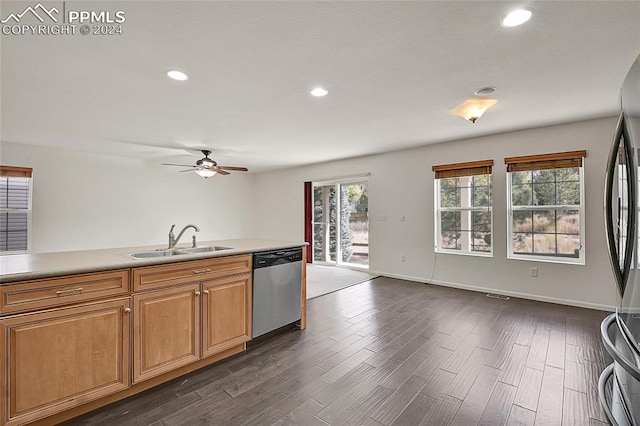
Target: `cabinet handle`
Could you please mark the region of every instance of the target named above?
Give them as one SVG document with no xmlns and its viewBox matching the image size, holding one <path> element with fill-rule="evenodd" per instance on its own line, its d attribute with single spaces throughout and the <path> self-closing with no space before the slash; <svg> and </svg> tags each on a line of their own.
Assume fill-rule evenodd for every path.
<svg viewBox="0 0 640 426">
<path fill-rule="evenodd" d="M 66 293 L 77 292 L 82 292 L 83 290 L 83 288 L 82 287 L 78 287 L 78 288 L 66 290 L 59 290 L 54 293 L 58 296 L 62 295 Z"/>
<path fill-rule="evenodd" d="M 205 294 L 209 294 L 209 290 L 205 290 L 203 291 Z"/>
<path fill-rule="evenodd" d="M 193 273 L 195 274 L 199 274 L 204 273 L 211 272 L 211 268 L 204 268 L 206 269 L 202 269 L 194 270 Z"/>
<path fill-rule="evenodd" d="M 200 291 L 196 291 L 195 294 L 196 296 L 200 296 L 201 292 Z"/>
<path fill-rule="evenodd" d="M 124 309 L 125 314 L 126 313 L 130 313 L 131 312 L 131 308 L 128 307 Z"/>
</svg>

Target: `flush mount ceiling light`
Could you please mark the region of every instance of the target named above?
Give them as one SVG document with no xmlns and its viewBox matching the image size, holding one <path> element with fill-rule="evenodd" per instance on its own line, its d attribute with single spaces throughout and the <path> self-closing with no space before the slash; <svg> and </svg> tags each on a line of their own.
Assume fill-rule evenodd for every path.
<svg viewBox="0 0 640 426">
<path fill-rule="evenodd" d="M 327 95 L 328 93 L 329 92 L 325 89 L 321 87 L 317 87 L 313 89 L 312 89 L 310 93 L 313 96 L 318 97 L 322 97 Z"/>
<path fill-rule="evenodd" d="M 497 103 L 497 99 L 481 98 L 469 98 L 459 105 L 455 107 L 452 111 L 453 114 L 465 118 L 473 123 L 485 113 L 488 109 L 492 107 Z"/>
<path fill-rule="evenodd" d="M 531 9 L 519 9 L 511 12 L 502 20 L 501 24 L 505 27 L 512 27 L 517 26 L 523 24 L 528 21 L 531 17 L 533 12 Z"/>
<path fill-rule="evenodd" d="M 174 70 L 172 70 L 167 72 L 167 76 L 172 79 L 179 81 L 184 81 L 188 80 L 188 76 L 184 73 L 180 71 Z"/>
</svg>

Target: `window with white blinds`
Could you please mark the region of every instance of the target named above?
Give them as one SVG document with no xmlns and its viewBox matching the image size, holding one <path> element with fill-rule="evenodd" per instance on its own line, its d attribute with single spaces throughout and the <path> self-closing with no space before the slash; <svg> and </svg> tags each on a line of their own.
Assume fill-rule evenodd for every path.
<svg viewBox="0 0 640 426">
<path fill-rule="evenodd" d="M 32 169 L 28 168 L 5 166 L 0 166 L 0 254 L 19 252 L 23 252 L 29 250 L 29 234 L 31 207 L 31 191 Z"/>
</svg>

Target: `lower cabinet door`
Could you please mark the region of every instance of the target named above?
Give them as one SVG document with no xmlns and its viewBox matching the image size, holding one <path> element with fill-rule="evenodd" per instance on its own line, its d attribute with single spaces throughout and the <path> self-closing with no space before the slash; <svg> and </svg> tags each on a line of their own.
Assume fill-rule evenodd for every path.
<svg viewBox="0 0 640 426">
<path fill-rule="evenodd" d="M 220 352 L 248 341 L 251 339 L 252 288 L 251 273 L 202 282 L 204 296 L 203 303 L 203 358 Z"/>
<path fill-rule="evenodd" d="M 2 355 L 0 359 L 2 376 L 0 382 L 0 394 L 2 398 L 2 424 L 21 424 L 57 413 L 127 388 L 129 384 L 130 298 L 102 302 L 67 308 L 61 308 L 5 318 L 0 321 Z"/>
<path fill-rule="evenodd" d="M 133 295 L 133 334 L 133 382 L 137 383 L 191 363 L 200 359 L 200 282 L 188 285 Z"/>
</svg>

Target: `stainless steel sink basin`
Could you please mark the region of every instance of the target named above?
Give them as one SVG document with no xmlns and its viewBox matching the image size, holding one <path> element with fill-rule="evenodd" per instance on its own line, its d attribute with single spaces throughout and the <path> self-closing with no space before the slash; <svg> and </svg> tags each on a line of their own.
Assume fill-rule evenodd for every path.
<svg viewBox="0 0 640 426">
<path fill-rule="evenodd" d="M 151 258 L 164 257 L 189 254 L 188 253 L 180 250 L 159 250 L 140 252 L 134 253 L 130 253 L 129 256 L 135 259 L 144 259 Z"/>
<path fill-rule="evenodd" d="M 231 249 L 230 247 L 212 246 L 202 246 L 204 247 L 189 248 L 181 249 L 181 251 L 188 253 L 198 253 L 211 252 Z"/>
<path fill-rule="evenodd" d="M 146 251 L 134 253 L 130 253 L 129 256 L 135 259 L 143 259 L 165 257 L 183 255 L 201 253 L 212 252 L 231 249 L 230 247 L 212 246 L 202 246 L 204 247 L 174 249 Z"/>
</svg>

